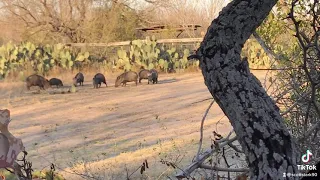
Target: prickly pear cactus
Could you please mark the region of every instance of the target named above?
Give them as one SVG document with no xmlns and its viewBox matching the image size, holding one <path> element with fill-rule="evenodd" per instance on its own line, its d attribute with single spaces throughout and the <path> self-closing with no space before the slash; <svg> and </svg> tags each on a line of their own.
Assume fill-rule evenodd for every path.
<svg viewBox="0 0 320 180">
<path fill-rule="evenodd" d="M 243 49 L 242 52 L 242 56 L 247 57 L 248 57 L 248 61 L 250 65 L 250 67 L 255 68 L 265 67 L 269 67 L 270 65 L 270 59 L 259 44 L 258 42 L 257 42 L 253 39 L 249 39 L 245 44 Z"/>
<path fill-rule="evenodd" d="M 8 126 L 10 122 L 10 111 L 6 109 L 4 110 L 0 110 L 0 168 L 9 168 L 13 166 L 13 164 L 17 157 L 20 152 L 25 151 L 25 148 L 21 140 L 15 137 L 9 132 L 8 127 Z"/>
<path fill-rule="evenodd" d="M 70 70 L 83 67 L 83 65 L 93 65 L 96 61 L 90 57 L 94 57 L 88 52 L 78 52 L 78 50 L 66 47 L 62 43 L 51 45 L 43 45 L 45 46 L 36 45 L 30 42 L 24 42 L 18 45 L 8 42 L 10 43 L 5 44 L 0 47 L 0 79 L 5 78 L 11 72 L 20 72 L 21 79 L 24 79 L 24 70 L 28 70 L 32 67 L 34 72 L 41 74 L 46 75 L 55 67 L 59 67 L 63 69 Z M 147 69 L 151 69 L 155 68 L 160 70 L 166 72 L 170 69 L 185 69 L 191 66 L 198 66 L 197 61 L 188 61 L 187 58 L 191 51 L 182 45 L 169 45 L 169 46 L 158 44 L 155 35 L 151 37 L 147 37 L 143 40 L 133 40 L 128 49 L 119 49 L 115 52 L 116 56 L 110 56 L 109 62 L 103 61 L 102 65 L 110 69 L 122 69 L 128 71 L 135 67 L 140 67 L 142 66 Z"/>
<path fill-rule="evenodd" d="M 14 71 L 19 71 L 21 72 L 31 66 L 36 73 L 43 74 L 48 73 L 53 67 L 58 66 L 62 68 L 71 70 L 74 66 L 76 61 L 81 62 L 88 61 L 90 55 L 89 52 L 73 52 L 72 49 L 67 48 L 61 43 L 53 45 L 37 46 L 29 42 L 24 42 L 18 45 L 15 45 L 10 42 L 5 44 L 0 47 L 0 78 L 5 78 L 9 72 Z"/>
</svg>

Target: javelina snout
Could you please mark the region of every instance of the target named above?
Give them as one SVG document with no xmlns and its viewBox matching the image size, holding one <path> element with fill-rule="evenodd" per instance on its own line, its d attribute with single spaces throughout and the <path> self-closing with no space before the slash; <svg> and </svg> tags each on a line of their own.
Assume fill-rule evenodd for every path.
<svg viewBox="0 0 320 180">
<path fill-rule="evenodd" d="M 50 82 L 45 78 L 39 75 L 30 75 L 30 76 L 26 78 L 26 85 L 28 90 L 30 90 L 30 87 L 34 86 L 38 86 L 39 88 L 44 90 L 50 88 Z"/>
<path fill-rule="evenodd" d="M 121 84 L 123 84 L 123 86 L 126 86 L 126 83 L 129 82 L 133 82 L 133 80 L 136 84 L 137 87 L 138 81 L 138 74 L 136 72 L 132 71 L 127 71 L 129 72 L 126 72 L 118 76 L 115 83 L 115 87 L 117 87 Z"/>
<path fill-rule="evenodd" d="M 50 86 L 54 86 L 59 87 L 63 86 L 63 84 L 61 80 L 57 78 L 52 78 L 49 80 Z"/>
<path fill-rule="evenodd" d="M 74 78 L 73 77 L 73 82 L 74 86 L 77 86 L 78 82 L 82 87 L 83 85 L 84 80 L 84 76 L 80 71 L 79 74 L 78 72 Z"/>
</svg>

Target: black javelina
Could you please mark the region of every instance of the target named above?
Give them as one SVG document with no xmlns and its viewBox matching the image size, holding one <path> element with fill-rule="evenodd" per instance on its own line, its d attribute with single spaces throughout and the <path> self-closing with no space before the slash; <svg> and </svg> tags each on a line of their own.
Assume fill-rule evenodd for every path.
<svg viewBox="0 0 320 180">
<path fill-rule="evenodd" d="M 96 88 L 96 89 L 101 87 L 102 80 L 99 78 L 95 78 L 94 76 L 93 81 L 93 87 Z"/>
<path fill-rule="evenodd" d="M 158 81 L 158 73 L 155 69 L 151 69 L 149 74 L 148 75 L 148 85 L 150 81 L 151 82 L 154 84 L 156 83 L 157 85 Z"/>
<path fill-rule="evenodd" d="M 84 76 L 80 71 L 79 74 L 78 72 L 74 78 L 73 77 L 73 82 L 74 86 L 77 86 L 78 82 L 82 87 L 83 85 L 84 80 Z"/>
<path fill-rule="evenodd" d="M 52 78 L 49 80 L 50 86 L 54 86 L 59 87 L 63 86 L 63 84 L 61 80 L 57 78 Z"/>
<path fill-rule="evenodd" d="M 97 86 L 98 84 L 100 88 L 101 87 L 101 83 L 102 83 L 106 84 L 106 88 L 107 86 L 106 80 L 104 75 L 100 73 L 98 73 L 94 76 L 93 81 L 94 88 L 99 88 Z"/>
<path fill-rule="evenodd" d="M 141 80 L 144 79 L 148 79 L 148 74 L 151 72 L 148 70 L 144 69 L 140 71 L 139 74 L 139 83 L 141 83 Z"/>
<path fill-rule="evenodd" d="M 123 84 L 123 86 L 126 86 L 127 81 L 128 82 L 132 82 L 133 80 L 136 84 L 137 87 L 138 81 L 138 75 L 137 73 L 132 71 L 127 71 L 129 72 L 126 72 L 117 77 L 115 84 L 115 87 L 117 87 L 121 84 Z"/>
<path fill-rule="evenodd" d="M 30 87 L 33 86 L 39 86 L 41 90 L 42 89 L 44 90 L 49 88 L 50 86 L 50 82 L 45 78 L 39 75 L 30 75 L 30 76 L 26 78 L 26 85 L 28 90 L 30 90 Z"/>
</svg>

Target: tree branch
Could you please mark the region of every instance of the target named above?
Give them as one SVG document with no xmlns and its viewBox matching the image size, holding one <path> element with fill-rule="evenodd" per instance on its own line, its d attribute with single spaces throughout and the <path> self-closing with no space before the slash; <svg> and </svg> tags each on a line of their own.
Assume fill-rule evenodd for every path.
<svg viewBox="0 0 320 180">
<path fill-rule="evenodd" d="M 237 140 L 237 137 L 234 137 L 229 140 L 221 143 L 217 146 L 212 148 L 213 149 L 206 150 L 203 154 L 199 156 L 199 160 L 197 160 L 192 163 L 186 168 L 184 170 L 177 173 L 176 176 L 179 179 L 185 178 L 189 177 L 191 173 L 195 170 L 200 167 L 201 164 L 215 152 L 216 152 L 216 150 L 225 146 Z"/>
<path fill-rule="evenodd" d="M 216 166 L 212 166 L 201 164 L 200 167 L 201 168 L 212 170 L 218 171 L 233 172 L 247 172 L 250 170 L 247 168 L 225 168 Z"/>
<path fill-rule="evenodd" d="M 203 130 L 204 122 L 208 113 L 212 106 L 214 102 L 215 101 L 212 101 L 206 111 L 203 117 L 201 122 L 200 133 L 199 147 L 198 150 L 196 157 L 197 161 L 199 161 L 199 157 L 202 145 L 203 137 Z"/>
</svg>

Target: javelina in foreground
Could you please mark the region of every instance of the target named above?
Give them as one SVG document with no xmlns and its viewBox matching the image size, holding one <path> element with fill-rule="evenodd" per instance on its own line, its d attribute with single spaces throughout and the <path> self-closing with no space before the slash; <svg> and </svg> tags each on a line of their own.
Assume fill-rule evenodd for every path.
<svg viewBox="0 0 320 180">
<path fill-rule="evenodd" d="M 94 88 L 96 88 L 101 87 L 101 83 L 102 83 L 106 84 L 106 88 L 107 86 L 106 80 L 104 75 L 100 73 L 98 73 L 94 76 L 93 80 L 93 84 Z"/>
<path fill-rule="evenodd" d="M 50 86 L 50 85 L 49 81 L 45 78 L 39 75 L 30 75 L 30 76 L 26 78 L 26 85 L 28 90 L 30 90 L 30 87 L 33 86 L 39 86 L 41 90 L 42 89 L 44 90 L 49 88 Z"/>
<path fill-rule="evenodd" d="M 150 74 L 150 71 L 145 69 L 144 69 L 140 71 L 139 74 L 139 83 L 141 83 L 141 80 L 144 79 L 148 79 L 148 74 Z"/>
<path fill-rule="evenodd" d="M 151 69 L 149 74 L 148 75 L 148 85 L 150 81 L 151 82 L 154 84 L 156 83 L 157 85 L 158 81 L 158 73 L 155 69 Z"/>
<path fill-rule="evenodd" d="M 50 85 L 53 86 L 59 87 L 63 86 L 63 84 L 61 80 L 57 78 L 51 78 L 49 81 Z"/>
<path fill-rule="evenodd" d="M 101 87 L 101 79 L 97 78 L 94 77 L 93 80 L 93 87 L 97 89 L 97 88 Z"/>
<path fill-rule="evenodd" d="M 126 72 L 117 77 L 115 84 L 115 87 L 118 87 L 122 82 L 123 86 L 126 86 L 126 83 L 129 82 L 135 81 L 137 87 L 138 81 L 138 75 L 137 73 L 132 71 L 127 71 L 129 72 Z"/>
<path fill-rule="evenodd" d="M 78 72 L 74 78 L 73 77 L 73 82 L 74 86 L 77 86 L 78 82 L 82 87 L 83 85 L 84 80 L 84 76 L 80 71 L 79 74 Z"/>
</svg>

